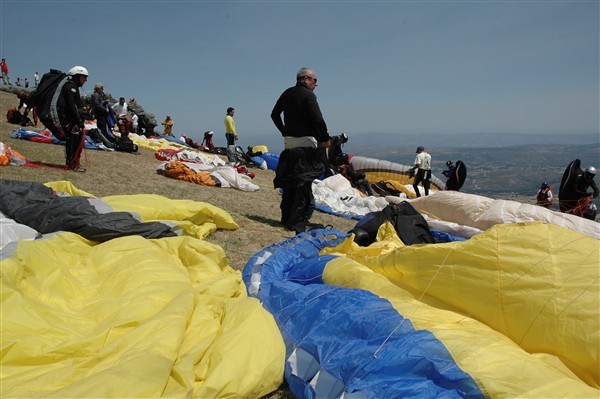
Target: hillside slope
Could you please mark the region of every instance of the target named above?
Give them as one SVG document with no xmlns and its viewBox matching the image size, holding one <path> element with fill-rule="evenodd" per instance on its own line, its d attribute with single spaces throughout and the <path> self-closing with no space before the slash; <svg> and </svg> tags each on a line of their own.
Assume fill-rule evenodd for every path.
<svg viewBox="0 0 600 399">
<path fill-rule="evenodd" d="M 172 199 L 185 199 L 208 202 L 229 212 L 241 228 L 236 231 L 218 231 L 207 239 L 224 249 L 231 266 L 236 269 L 242 269 L 248 259 L 262 248 L 293 236 L 292 232 L 285 230 L 278 224 L 280 195 L 273 187 L 272 180 L 275 172 L 269 170 L 251 169 L 256 176 L 253 182 L 260 186 L 260 190 L 253 192 L 243 192 L 237 189 L 208 187 L 175 180 L 157 174 L 155 169 L 160 163 L 151 151 L 142 149 L 139 156 L 118 152 L 92 151 L 86 150 L 82 158 L 82 163 L 87 169 L 87 173 L 78 173 L 47 168 L 5 167 L 1 169 L 1 178 L 42 182 L 61 180 L 69 180 L 78 188 L 98 196 L 146 193 L 162 195 Z M 17 106 L 19 102 L 14 94 L 0 91 L 0 141 L 22 154 L 29 160 L 64 165 L 64 147 L 55 145 L 30 142 L 11 138 L 9 134 L 20 126 L 7 123 L 5 114 L 10 107 Z M 356 222 L 331 215 L 315 212 L 311 221 L 333 226 L 343 231 L 350 230 Z"/>
</svg>

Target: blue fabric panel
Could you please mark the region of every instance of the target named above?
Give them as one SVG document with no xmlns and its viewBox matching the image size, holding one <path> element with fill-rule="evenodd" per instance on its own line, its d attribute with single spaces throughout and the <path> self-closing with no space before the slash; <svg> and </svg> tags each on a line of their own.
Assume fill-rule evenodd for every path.
<svg viewBox="0 0 600 399">
<path fill-rule="evenodd" d="M 348 213 L 337 212 L 333 210 L 330 206 L 326 205 L 315 204 L 315 208 L 318 210 L 324 213 L 332 214 L 338 216 L 349 219 L 360 220 L 363 216 L 364 215 L 359 215 Z"/>
<path fill-rule="evenodd" d="M 279 154 L 269 152 L 261 154 L 261 158 L 264 159 L 267 163 L 267 168 L 270 170 L 276 170 L 279 160 Z"/>
<path fill-rule="evenodd" d="M 467 239 L 465 238 L 453 235 L 450 234 L 436 229 L 430 228 L 430 230 L 434 239 L 435 243 L 440 243 L 458 241 L 464 241 Z"/>
<path fill-rule="evenodd" d="M 188 145 L 184 143 L 179 140 L 180 139 L 173 136 L 157 134 L 156 137 L 159 139 L 164 139 L 170 142 L 176 143 L 182 145 L 186 145 L 186 146 Z"/>
<path fill-rule="evenodd" d="M 484 397 L 476 383 L 457 366 L 443 344 L 427 331 L 416 331 L 410 321 L 399 314 L 388 301 L 364 290 L 329 286 L 322 283 L 322 271 L 334 257 L 317 255 L 322 247 L 339 243 L 346 233 L 325 229 L 303 233 L 289 240 L 263 250 L 273 254 L 263 263 L 259 298 L 276 319 L 286 343 L 288 357 L 299 347 L 306 364 L 302 366 L 303 378 L 294 375 L 290 362 L 286 363 L 285 376 L 292 392 L 300 398 L 311 398 L 317 395 L 310 384 L 318 367 L 321 374 L 330 374 L 340 385 L 331 384 L 331 396 L 339 396 L 341 392 L 333 393 L 337 388 L 347 392 L 360 392 L 368 398 Z M 253 264 L 260 253 L 249 260 L 243 273 L 244 281 L 248 284 Z"/>
</svg>

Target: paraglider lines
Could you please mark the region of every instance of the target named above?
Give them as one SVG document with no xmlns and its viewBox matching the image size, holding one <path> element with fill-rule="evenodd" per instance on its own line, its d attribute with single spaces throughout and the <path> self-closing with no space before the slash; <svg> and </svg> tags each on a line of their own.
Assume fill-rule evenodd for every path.
<svg viewBox="0 0 600 399">
<path fill-rule="evenodd" d="M 373 357 L 377 358 L 379 353 L 383 348 L 388 341 L 402 326 L 407 319 L 412 319 L 412 316 L 416 313 L 416 309 L 407 317 L 403 318 L 401 322 L 396 326 L 384 340 L 382 343 L 374 353 Z M 423 304 L 421 300 L 428 290 L 433 282 L 437 277 L 439 273 L 445 264 L 447 260 L 450 255 L 455 249 L 451 249 L 446 255 L 443 261 L 439 266 L 437 270 L 428 283 L 428 284 L 417 299 L 419 304 Z"/>
</svg>

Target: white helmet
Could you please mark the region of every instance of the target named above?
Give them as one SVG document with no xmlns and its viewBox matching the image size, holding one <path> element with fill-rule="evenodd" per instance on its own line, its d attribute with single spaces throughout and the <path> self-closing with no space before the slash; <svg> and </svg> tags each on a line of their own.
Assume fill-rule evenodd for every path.
<svg viewBox="0 0 600 399">
<path fill-rule="evenodd" d="M 81 66 L 75 66 L 69 70 L 67 74 L 70 76 L 78 75 L 89 76 L 88 72 L 86 68 Z"/>
<path fill-rule="evenodd" d="M 596 174 L 596 168 L 592 166 L 590 166 L 586 168 L 585 172 L 589 174 L 594 175 Z"/>
</svg>

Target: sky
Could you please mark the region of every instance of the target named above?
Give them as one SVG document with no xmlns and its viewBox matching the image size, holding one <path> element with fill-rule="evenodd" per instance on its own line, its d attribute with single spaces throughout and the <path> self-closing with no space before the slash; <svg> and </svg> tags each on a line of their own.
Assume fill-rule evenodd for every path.
<svg viewBox="0 0 600 399">
<path fill-rule="evenodd" d="M 241 145 L 259 145 L 262 137 L 280 137 L 269 116 L 279 94 L 294 84 L 297 70 L 305 65 L 317 71 L 319 86 L 314 90 L 331 134 L 406 133 L 448 134 L 455 133 L 598 133 L 600 128 L 599 1 L 250 1 L 148 0 L 58 1 L 0 0 L 0 53 L 9 66 L 11 79 L 27 77 L 32 82 L 35 70 L 42 74 L 53 68 L 66 71 L 75 65 L 85 66 L 91 74 L 83 89 L 90 93 L 99 81 L 113 97 L 136 98 L 146 111 L 155 115 L 159 125 L 168 113 L 175 120 L 174 133 L 201 139 L 203 131 L 214 130 L 216 146 L 225 146 L 223 119 L 229 106 L 236 108 L 235 121 Z"/>
</svg>

